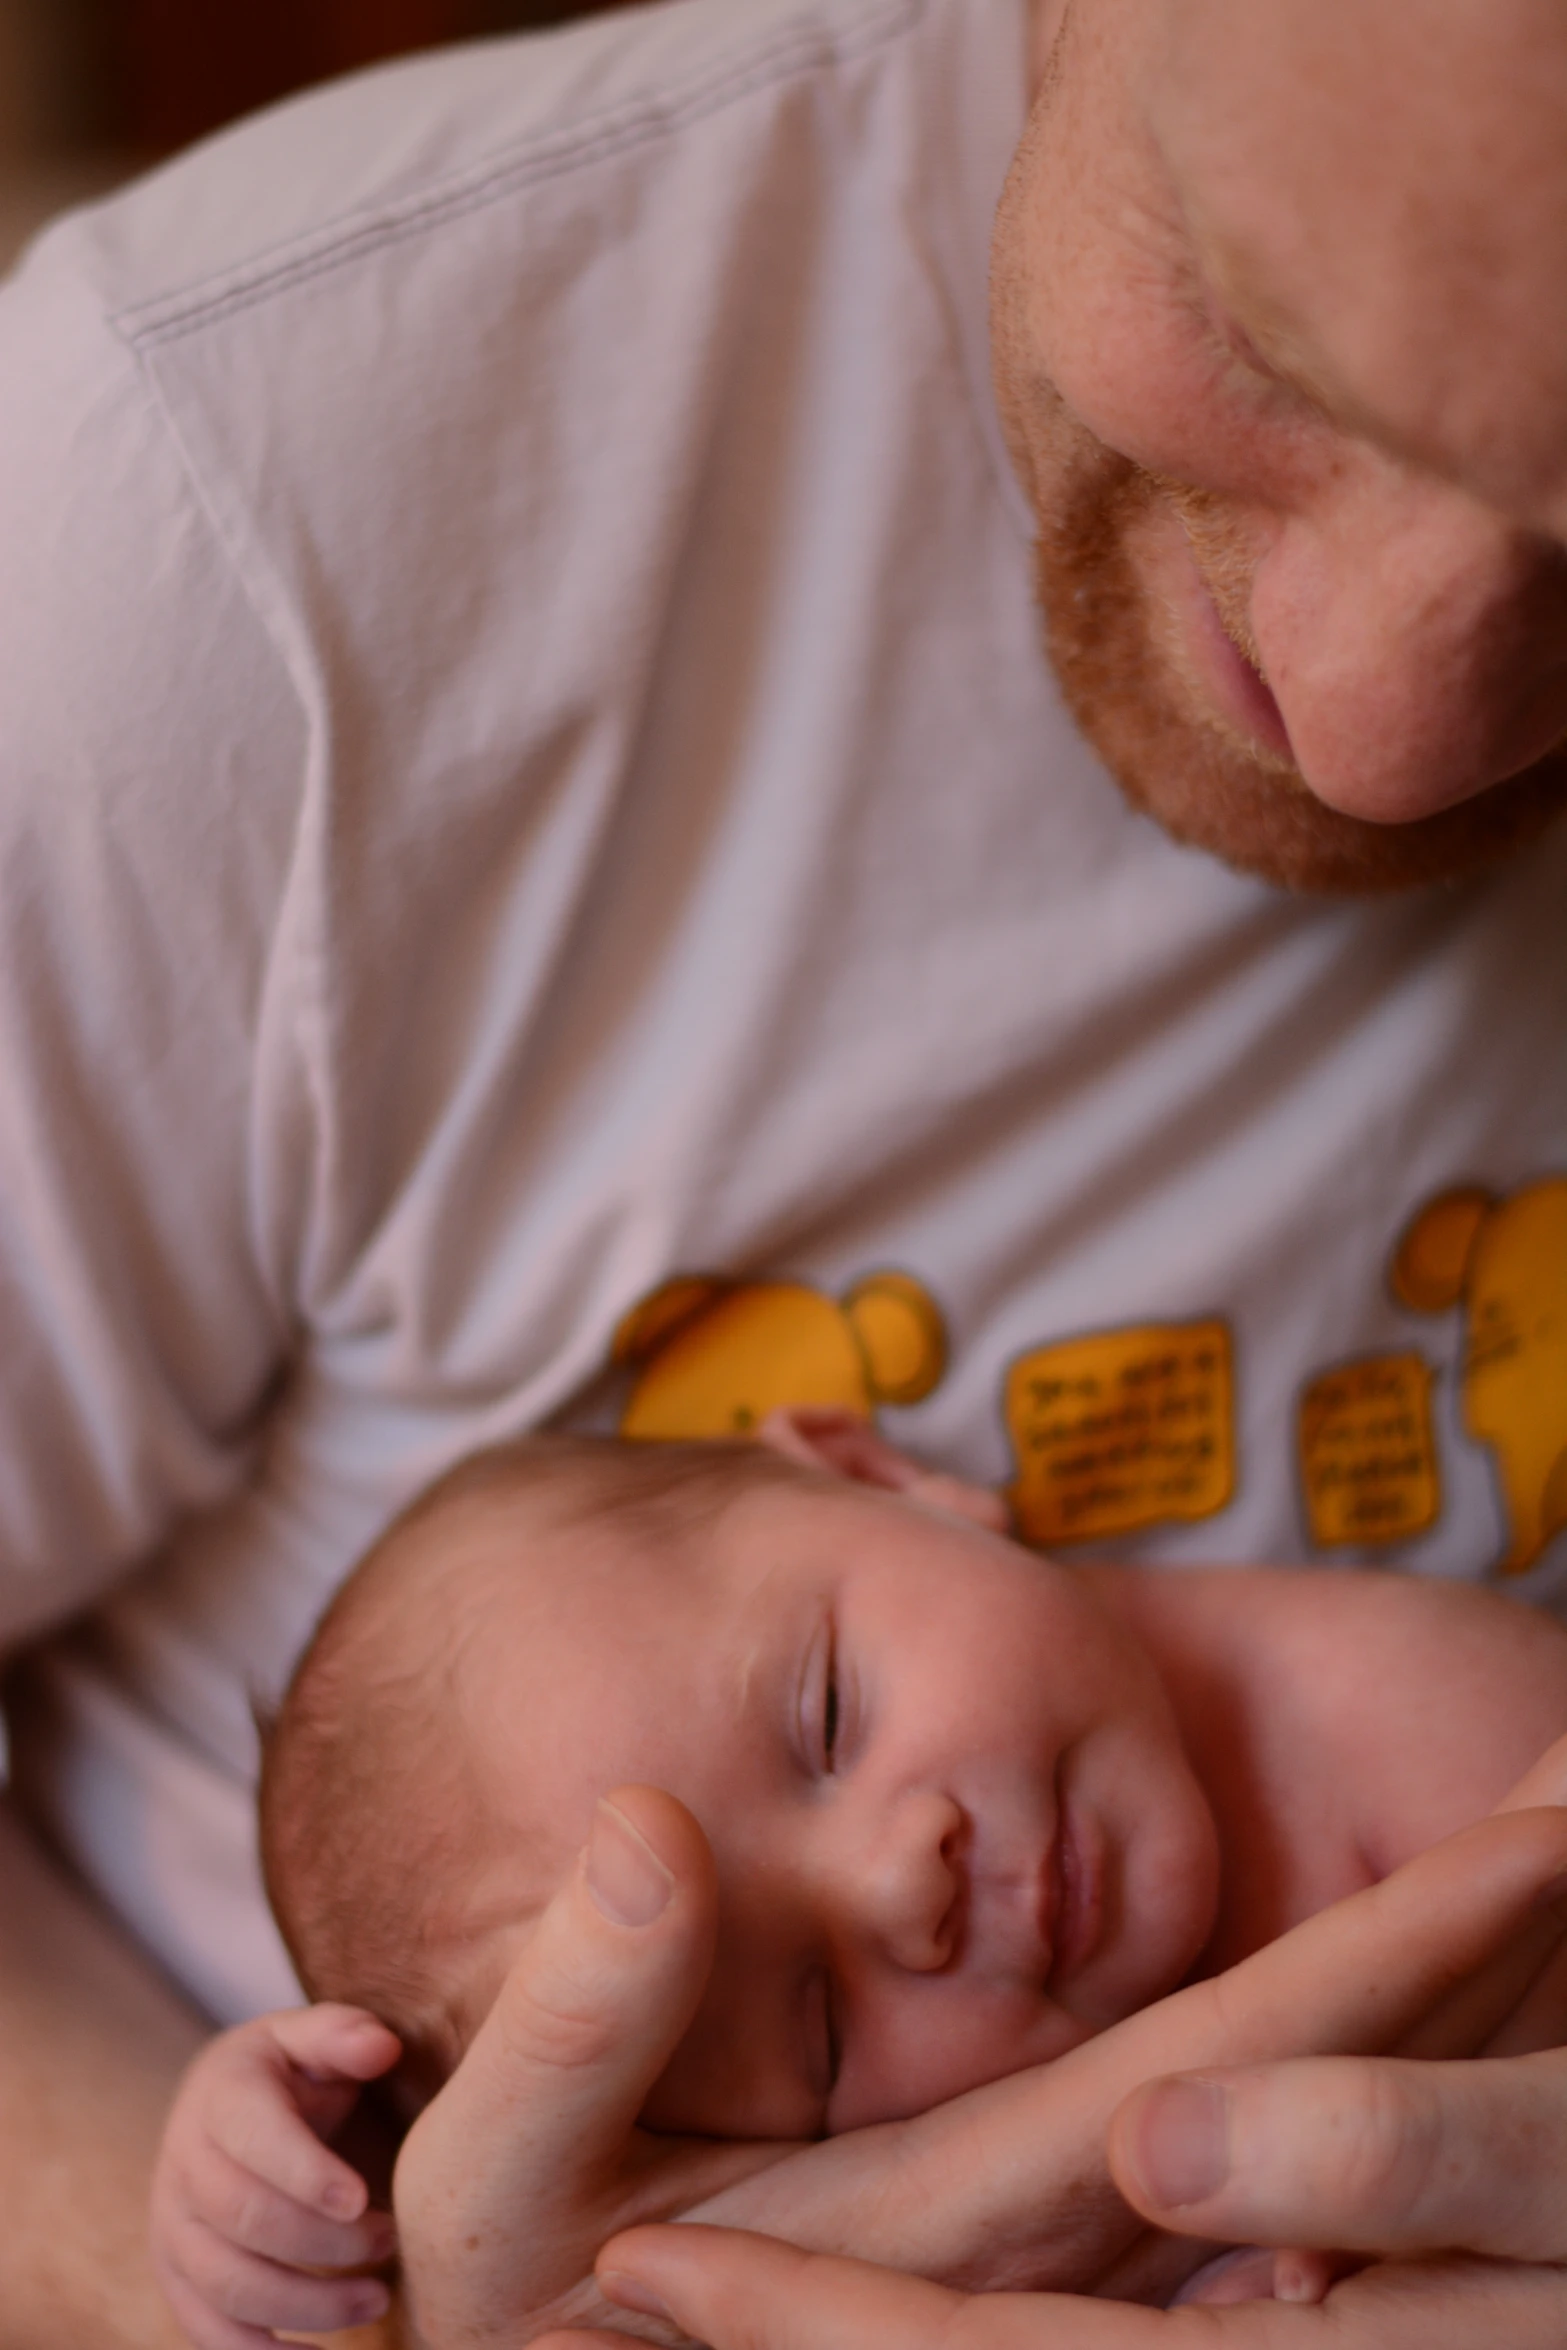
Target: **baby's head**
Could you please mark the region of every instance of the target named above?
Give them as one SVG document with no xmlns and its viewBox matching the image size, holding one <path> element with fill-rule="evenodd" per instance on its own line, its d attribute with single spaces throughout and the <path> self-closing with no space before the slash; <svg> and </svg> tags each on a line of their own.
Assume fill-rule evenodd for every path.
<svg viewBox="0 0 1567 2350">
<path fill-rule="evenodd" d="M 645 1445 L 543 1436 L 476 1457 L 441 1481 L 392 1527 L 337 1596 L 295 1677 L 270 1740 L 261 1801 L 267 1887 L 309 1993 L 367 2005 L 401 2032 L 425 2087 L 446 2076 L 473 2035 L 541 1910 L 575 1864 L 601 1793 L 631 1781 L 666 1787 L 692 1809 L 714 1846 L 720 1901 L 717 1959 L 699 2012 L 645 2109 L 652 2126 L 728 2136 L 801 2137 L 904 2114 L 1062 2051 L 1174 1985 L 1207 1938 L 1216 1896 L 1215 1832 L 1152 1665 L 1079 1573 L 1043 1562 L 968 1519 L 801 1461 L 816 1446 L 792 1434 L 789 1459 L 765 1445 Z"/>
</svg>

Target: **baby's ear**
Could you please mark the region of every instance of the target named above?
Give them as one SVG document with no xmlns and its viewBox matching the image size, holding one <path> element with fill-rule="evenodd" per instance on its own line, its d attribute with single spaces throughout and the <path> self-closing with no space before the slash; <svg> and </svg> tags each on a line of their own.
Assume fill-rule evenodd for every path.
<svg viewBox="0 0 1567 2350">
<path fill-rule="evenodd" d="M 924 1471 L 882 1438 L 871 1422 L 846 1408 L 793 1406 L 772 1411 L 759 1425 L 755 1436 L 763 1445 L 799 1465 L 883 1489 L 905 1491 Z"/>
<path fill-rule="evenodd" d="M 757 1441 L 801 1465 L 904 1496 L 942 1514 L 957 1516 L 996 1532 L 1007 1532 L 1010 1515 L 1002 1498 L 989 1489 L 931 1471 L 888 1442 L 872 1424 L 846 1409 L 790 1407 L 770 1413 L 757 1430 Z"/>
</svg>

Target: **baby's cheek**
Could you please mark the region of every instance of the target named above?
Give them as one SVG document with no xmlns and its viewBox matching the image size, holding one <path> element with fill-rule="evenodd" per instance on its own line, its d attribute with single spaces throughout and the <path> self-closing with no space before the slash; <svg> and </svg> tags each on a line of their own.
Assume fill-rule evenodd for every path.
<svg viewBox="0 0 1567 2350">
<path fill-rule="evenodd" d="M 1092 2027 L 1037 1994 L 962 1985 L 950 1977 L 912 1978 L 905 1996 L 886 2000 L 882 2015 L 848 2020 L 840 2078 L 828 2106 L 829 2135 L 913 2116 L 975 2088 L 1057 2058 L 1094 2035 Z"/>
<path fill-rule="evenodd" d="M 708 2136 L 732 2140 L 798 2140 L 818 2137 L 822 2124 L 821 2100 L 803 2081 L 743 2034 L 731 2039 L 700 2014 L 645 2100 L 640 2117 L 643 2127 L 667 2134 Z"/>
</svg>

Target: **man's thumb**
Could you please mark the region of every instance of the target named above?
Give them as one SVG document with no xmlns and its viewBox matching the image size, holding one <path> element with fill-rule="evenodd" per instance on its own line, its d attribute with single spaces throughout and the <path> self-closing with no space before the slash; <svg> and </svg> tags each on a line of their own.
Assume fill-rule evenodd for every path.
<svg viewBox="0 0 1567 2350">
<path fill-rule="evenodd" d="M 443 2107 L 466 2171 L 480 2170 L 512 2210 L 577 2199 L 585 2181 L 617 2162 L 646 2096 L 691 2021 L 710 1971 L 716 1927 L 716 1880 L 711 1854 L 698 1823 L 672 1796 L 651 1788 L 630 1786 L 601 1800 L 578 1864 L 523 1946 L 457 2073 L 423 2119 L 428 2126 Z"/>
<path fill-rule="evenodd" d="M 1318 2058 L 1169 2079 L 1146 2085 L 1122 2106 L 1112 2122 L 1109 2155 L 1118 2186 L 1141 2213 L 1169 2230 L 1240 2242 L 1402 2255 L 1454 2250 L 1536 2263 L 1567 2260 L 1567 2055 L 1555 2054 L 1439 2065 L 1399 2059 Z"/>
<path fill-rule="evenodd" d="M 601 1799 L 574 1873 L 544 1913 L 476 2039 L 474 2050 L 513 2131 L 518 2099 L 561 2116 L 560 2160 L 574 2152 L 574 2169 L 618 2152 L 650 2089 L 690 2022 L 710 1972 L 716 1926 L 716 1878 L 709 1846 L 695 1819 L 674 1797 L 650 1787 L 628 1787 Z"/>
</svg>

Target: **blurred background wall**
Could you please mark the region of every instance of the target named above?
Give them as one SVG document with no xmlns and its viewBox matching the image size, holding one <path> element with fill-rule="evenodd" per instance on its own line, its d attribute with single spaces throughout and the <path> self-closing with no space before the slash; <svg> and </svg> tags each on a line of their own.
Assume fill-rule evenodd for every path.
<svg viewBox="0 0 1567 2350">
<path fill-rule="evenodd" d="M 171 152 L 240 115 L 314 81 L 435 43 L 522 29 L 616 4 L 616 0 L 0 0 L 0 270 L 36 225 L 61 205 L 93 193 L 138 164 Z"/>
</svg>

